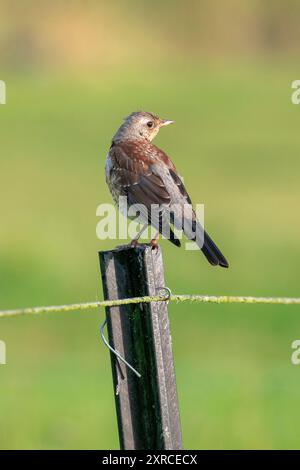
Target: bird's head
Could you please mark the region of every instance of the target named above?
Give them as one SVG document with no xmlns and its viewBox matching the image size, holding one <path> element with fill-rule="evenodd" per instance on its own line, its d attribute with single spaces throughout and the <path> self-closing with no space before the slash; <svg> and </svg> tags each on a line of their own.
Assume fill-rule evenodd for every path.
<svg viewBox="0 0 300 470">
<path fill-rule="evenodd" d="M 124 122 L 118 130 L 114 137 L 113 141 L 122 140 L 138 140 L 145 139 L 149 141 L 152 141 L 159 131 L 161 127 L 168 125 L 175 121 L 170 120 L 162 119 L 155 115 L 149 112 L 138 111 L 131 114 L 125 118 Z"/>
</svg>

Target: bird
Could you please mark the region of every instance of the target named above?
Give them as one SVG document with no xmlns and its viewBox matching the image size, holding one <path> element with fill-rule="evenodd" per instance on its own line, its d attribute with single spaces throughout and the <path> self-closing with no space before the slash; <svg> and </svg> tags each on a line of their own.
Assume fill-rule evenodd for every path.
<svg viewBox="0 0 300 470">
<path fill-rule="evenodd" d="M 151 224 L 157 231 L 157 235 L 150 241 L 153 248 L 157 247 L 157 240 L 160 234 L 169 239 L 172 244 L 181 247 L 180 241 L 171 228 L 183 231 L 187 238 L 196 242 L 211 265 L 229 268 L 229 263 L 197 219 L 191 200 L 184 185 L 182 177 L 178 173 L 174 164 L 165 152 L 152 143 L 161 128 L 174 123 L 174 121 L 161 118 L 151 112 L 137 111 L 127 116 L 112 138 L 111 145 L 106 158 L 105 169 L 106 181 L 114 201 L 121 211 L 119 202 L 121 197 L 125 198 L 127 209 L 136 204 L 142 207 L 138 219 L 144 223 L 142 229 L 135 239 L 131 241 L 131 246 L 136 246 L 141 233 Z M 151 218 L 151 208 L 154 204 L 158 209 L 156 216 Z"/>
</svg>

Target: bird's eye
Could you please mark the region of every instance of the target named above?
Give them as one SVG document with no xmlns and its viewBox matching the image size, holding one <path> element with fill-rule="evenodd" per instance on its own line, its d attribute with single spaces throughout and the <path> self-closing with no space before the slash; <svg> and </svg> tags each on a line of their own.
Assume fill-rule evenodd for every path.
<svg viewBox="0 0 300 470">
<path fill-rule="evenodd" d="M 150 122 L 147 122 L 147 126 L 150 128 L 152 128 L 154 124 L 152 121 L 148 121 Z"/>
</svg>

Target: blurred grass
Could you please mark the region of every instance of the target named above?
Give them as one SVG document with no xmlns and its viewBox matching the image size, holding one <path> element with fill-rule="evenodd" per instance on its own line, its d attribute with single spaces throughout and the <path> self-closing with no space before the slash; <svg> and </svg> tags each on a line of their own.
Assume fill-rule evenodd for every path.
<svg viewBox="0 0 300 470">
<path fill-rule="evenodd" d="M 1 161 L 0 290 L 1 308 L 64 303 L 102 298 L 96 250 L 113 248 L 115 242 L 96 240 L 96 205 L 111 201 L 104 179 L 104 161 L 111 137 L 123 117 L 135 109 L 146 109 L 176 121 L 176 126 L 162 130 L 156 141 L 173 159 L 195 203 L 205 203 L 206 226 L 231 263 L 230 270 L 212 269 L 198 252 L 179 250 L 163 242 L 167 284 L 176 293 L 228 294 L 299 296 L 299 149 L 299 108 L 290 103 L 290 83 L 295 78 L 292 63 L 281 67 L 265 64 L 231 66 L 175 69 L 170 65 L 159 71 L 134 69 L 131 74 L 120 76 L 116 73 L 90 78 L 32 76 L 22 77 L 12 76 L 6 80 L 8 92 L 7 105 L 0 108 Z M 294 431 L 300 419 L 298 403 L 299 370 L 290 364 L 291 342 L 299 336 L 299 309 L 295 306 L 169 305 L 185 448 L 300 448 Z M 1 448 L 116 448 L 118 444 L 109 357 L 100 341 L 98 333 L 103 311 L 33 318 L 3 319 L 0 324 L 0 338 L 6 341 L 8 364 L 0 367 Z"/>
</svg>

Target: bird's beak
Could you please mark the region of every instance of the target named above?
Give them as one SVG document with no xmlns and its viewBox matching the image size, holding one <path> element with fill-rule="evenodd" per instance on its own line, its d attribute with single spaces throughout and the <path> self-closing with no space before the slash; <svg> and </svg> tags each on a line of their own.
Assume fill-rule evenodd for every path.
<svg viewBox="0 0 300 470">
<path fill-rule="evenodd" d="M 172 124 L 175 122 L 172 120 L 167 120 L 161 119 L 160 124 L 161 128 L 162 126 L 166 126 L 170 124 Z"/>
</svg>

